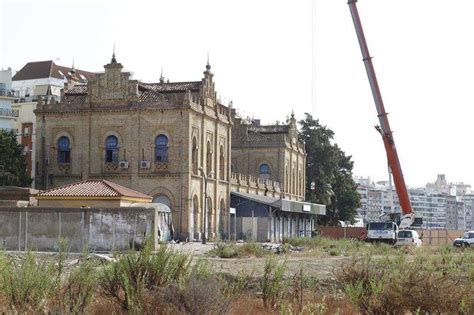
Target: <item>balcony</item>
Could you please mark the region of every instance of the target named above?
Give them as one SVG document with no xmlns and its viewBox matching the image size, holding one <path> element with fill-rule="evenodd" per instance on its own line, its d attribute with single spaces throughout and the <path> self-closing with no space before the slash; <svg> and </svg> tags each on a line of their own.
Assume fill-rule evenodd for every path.
<svg viewBox="0 0 474 315">
<path fill-rule="evenodd" d="M 0 98 L 1 96 L 5 97 L 18 98 L 19 96 L 19 92 L 17 91 L 5 89 L 0 89 Z"/>
<path fill-rule="evenodd" d="M 10 117 L 15 118 L 19 117 L 19 110 L 15 110 L 4 108 L 0 108 L 0 116 L 6 117 Z"/>
</svg>

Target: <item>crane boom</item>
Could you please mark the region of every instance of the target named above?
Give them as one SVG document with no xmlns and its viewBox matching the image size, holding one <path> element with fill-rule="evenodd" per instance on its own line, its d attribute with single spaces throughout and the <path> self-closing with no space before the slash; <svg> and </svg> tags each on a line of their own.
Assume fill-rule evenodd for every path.
<svg viewBox="0 0 474 315">
<path fill-rule="evenodd" d="M 372 61 L 368 48 L 356 4 L 357 0 L 348 0 L 348 3 L 358 40 L 371 89 L 378 115 L 380 126 L 376 127 L 382 137 L 386 152 L 389 166 L 392 173 L 403 216 L 411 219 L 405 225 L 409 226 L 414 220 L 414 216 L 404 179 L 393 136 L 383 102 Z"/>
</svg>

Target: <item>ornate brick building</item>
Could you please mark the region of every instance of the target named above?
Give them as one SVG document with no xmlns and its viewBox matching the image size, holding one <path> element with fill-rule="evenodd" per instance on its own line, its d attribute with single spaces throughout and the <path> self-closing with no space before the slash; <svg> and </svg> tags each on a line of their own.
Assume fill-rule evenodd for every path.
<svg viewBox="0 0 474 315">
<path fill-rule="evenodd" d="M 111 62 L 104 66 L 105 71 L 86 84 L 72 83 L 65 86 L 59 103 L 52 101 L 45 103 L 40 98 L 36 111 L 36 123 L 38 171 L 37 188 L 49 188 L 88 179 L 105 179 L 141 192 L 153 197 L 153 202 L 167 205 L 172 211 L 174 238 L 198 240 L 205 228 L 210 237 L 229 238 L 231 220 L 229 210 L 232 192 L 267 196 L 273 198 L 300 201 L 304 200 L 305 156 L 304 146 L 297 139 L 296 121 L 292 115 L 289 125 L 273 126 L 261 126 L 255 123 L 249 125 L 236 118 L 234 111 L 217 100 L 211 67 L 207 64 L 201 81 L 181 82 L 166 82 L 162 76 L 158 83 L 145 83 L 134 80 L 113 55 Z M 208 215 L 205 223 L 203 209 L 207 206 Z M 207 180 L 207 192 L 203 191 Z M 235 173 L 231 173 L 231 163 Z"/>
<path fill-rule="evenodd" d="M 232 172 L 255 175 L 261 180 L 270 180 L 278 183 L 278 190 L 283 198 L 300 201 L 304 200 L 305 196 L 305 175 L 306 155 L 304 146 L 298 139 L 298 132 L 295 118 L 292 114 L 288 125 L 261 125 L 259 120 L 255 120 L 249 123 L 239 118 L 235 118 L 232 130 L 232 157 L 231 164 Z"/>
<path fill-rule="evenodd" d="M 215 235 L 219 226 L 225 228 L 218 218 L 228 209 L 230 189 L 230 162 L 231 118 L 229 108 L 218 103 L 214 89 L 213 76 L 208 63 L 202 81 L 165 83 L 162 78 L 159 83 L 144 83 L 132 80 L 130 72 L 123 72 L 123 66 L 113 57 L 111 62 L 104 66 L 105 72 L 97 75 L 97 80 L 65 87 L 60 103 L 38 104 L 36 112 L 37 122 L 37 135 L 42 135 L 38 142 L 37 151 L 39 163 L 38 187 L 48 188 L 86 179 L 106 179 L 142 192 L 154 197 L 154 202 L 167 204 L 172 210 L 176 237 L 195 239 L 200 237 L 204 200 L 204 182 L 201 170 L 215 175 L 208 181 L 208 228 L 211 236 Z"/>
</svg>

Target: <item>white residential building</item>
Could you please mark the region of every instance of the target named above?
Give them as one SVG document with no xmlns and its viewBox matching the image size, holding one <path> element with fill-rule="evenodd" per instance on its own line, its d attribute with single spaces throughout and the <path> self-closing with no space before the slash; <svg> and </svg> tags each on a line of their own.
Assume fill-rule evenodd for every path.
<svg viewBox="0 0 474 315">
<path fill-rule="evenodd" d="M 14 128 L 14 123 L 18 116 L 18 112 L 12 109 L 12 104 L 15 99 L 17 95 L 12 89 L 12 71 L 9 67 L 7 70 L 1 70 L 0 73 L 0 129 L 10 130 Z"/>
<path fill-rule="evenodd" d="M 18 116 L 13 126 L 17 131 L 19 141 L 25 148 L 26 159 L 28 167 L 28 171 L 33 179 L 32 184 L 34 187 L 37 164 L 35 155 L 38 140 L 35 133 L 36 118 L 34 112 L 36 108 L 38 98 L 42 98 L 47 102 L 52 100 L 59 101 L 61 96 L 61 89 L 63 89 L 65 84 L 85 83 L 89 80 L 95 79 L 96 74 L 85 71 L 61 66 L 57 65 L 51 60 L 49 61 L 29 62 L 13 76 L 11 85 L 13 90 L 17 91 L 18 97 L 17 101 L 11 107 Z"/>
</svg>

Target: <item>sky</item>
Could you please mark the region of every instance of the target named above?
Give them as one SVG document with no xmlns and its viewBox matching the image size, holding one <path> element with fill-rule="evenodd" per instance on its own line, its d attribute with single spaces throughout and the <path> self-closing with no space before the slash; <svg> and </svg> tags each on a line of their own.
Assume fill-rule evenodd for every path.
<svg viewBox="0 0 474 315">
<path fill-rule="evenodd" d="M 99 72 L 109 62 L 115 43 L 117 60 L 138 79 L 147 82 L 158 82 L 162 68 L 165 77 L 173 81 L 193 81 L 202 79 L 208 53 L 218 95 L 226 105 L 230 100 L 241 115 L 262 119 L 263 123 L 283 122 L 293 109 L 299 120 L 309 113 L 335 132 L 335 142 L 355 161 L 354 174 L 378 180 L 387 180 L 387 163 L 381 138 L 374 128 L 378 121 L 355 32 L 346 0 L 230 0 L 80 1 L 56 0 L 44 1 L 0 0 L 0 67 L 18 70 L 29 61 L 52 60 L 64 66 L 71 66 L 74 58 L 75 68 Z M 416 187 L 434 181 L 439 173 L 446 174 L 448 181 L 474 184 L 472 137 L 474 56 L 473 34 L 474 30 L 474 0 L 445 1 L 437 0 L 359 0 L 358 7 L 397 147 L 407 186 Z"/>
</svg>

